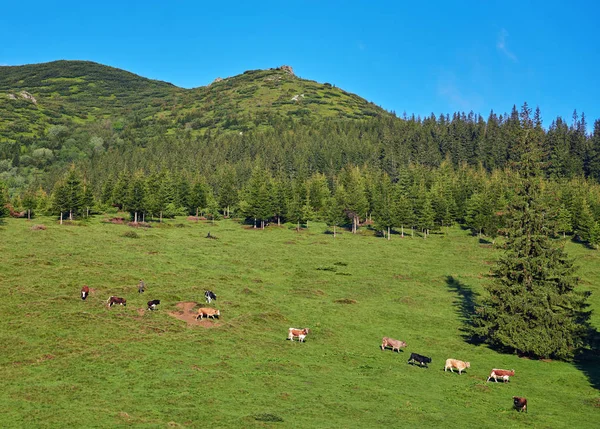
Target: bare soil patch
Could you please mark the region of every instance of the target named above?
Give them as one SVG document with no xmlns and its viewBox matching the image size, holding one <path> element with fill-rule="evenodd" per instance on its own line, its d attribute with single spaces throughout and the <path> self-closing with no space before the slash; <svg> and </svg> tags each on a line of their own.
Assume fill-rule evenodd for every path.
<svg viewBox="0 0 600 429">
<path fill-rule="evenodd" d="M 335 303 L 342 304 L 356 304 L 357 302 L 356 300 L 347 298 L 341 298 L 343 299 L 338 299 L 334 301 Z"/>
<path fill-rule="evenodd" d="M 169 312 L 168 314 L 178 319 L 186 322 L 188 326 L 201 326 L 206 328 L 210 328 L 220 326 L 220 322 L 216 322 L 208 319 L 198 320 L 196 318 L 198 313 L 193 309 L 199 304 L 195 302 L 180 302 L 175 305 L 181 310 Z"/>
</svg>

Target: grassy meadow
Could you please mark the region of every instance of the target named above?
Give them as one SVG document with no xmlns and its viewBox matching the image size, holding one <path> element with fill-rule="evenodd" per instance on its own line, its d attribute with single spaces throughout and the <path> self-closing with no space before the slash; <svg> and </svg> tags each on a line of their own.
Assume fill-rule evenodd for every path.
<svg viewBox="0 0 600 429">
<path fill-rule="evenodd" d="M 427 239 L 393 236 L 391 241 L 373 237 L 369 230 L 355 236 L 346 231 L 335 239 L 317 222 L 301 232 L 285 227 L 253 230 L 231 221 L 193 223 L 181 218 L 147 229 L 103 223 L 102 215 L 87 222 L 59 226 L 53 218 L 7 219 L 0 227 L 0 319 L 1 427 L 262 427 L 335 428 L 374 427 L 534 427 L 539 428 L 598 427 L 600 420 L 600 377 L 597 360 L 578 363 L 527 360 L 466 343 L 462 335 L 463 319 L 481 292 L 490 268 L 499 251 L 457 227 Z M 600 252 L 567 242 L 567 252 L 577 260 L 583 288 L 592 290 L 593 324 L 600 329 Z M 204 303 L 203 290 L 214 290 L 222 318 L 205 326 L 190 326 L 170 315 L 181 301 Z M 493 367 L 516 370 L 509 384 L 485 382 Z M 442 371 L 447 357 L 469 361 L 472 367 L 461 375 Z M 409 346 L 401 353 L 379 350 L 383 335 L 406 341 Z M 304 343 L 286 341 L 288 327 L 307 327 L 312 330 Z M 411 351 L 430 356 L 434 360 L 428 369 L 406 364 Z M 517 413 L 511 408 L 513 395 L 528 397 L 529 413 Z M 125 297 L 129 305 L 106 309 L 105 302 L 110 295 Z M 149 299 L 161 299 L 157 312 L 143 312 Z M 85 283 L 94 291 L 84 303 L 78 294 Z M 137 283 L 141 277 L 148 287 L 144 295 L 137 294 Z M 47 230 L 31 230 L 33 224 L 46 224 Z M 209 231 L 217 240 L 205 239 Z"/>
</svg>

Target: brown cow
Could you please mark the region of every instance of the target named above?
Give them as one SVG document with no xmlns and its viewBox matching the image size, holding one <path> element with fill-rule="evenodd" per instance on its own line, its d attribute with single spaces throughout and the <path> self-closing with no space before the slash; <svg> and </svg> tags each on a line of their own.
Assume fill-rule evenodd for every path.
<svg viewBox="0 0 600 429">
<path fill-rule="evenodd" d="M 383 337 L 381 346 L 380 346 L 383 351 L 387 347 L 391 347 L 392 351 L 397 350 L 399 354 L 401 346 L 402 347 L 406 347 L 408 345 L 403 341 L 397 340 L 387 337 Z"/>
<path fill-rule="evenodd" d="M 215 316 L 220 318 L 220 314 L 219 310 L 211 308 L 199 308 L 198 311 L 198 315 L 196 319 L 198 319 L 198 318 L 202 320 L 203 317 L 212 318 L 214 319 Z"/>
<path fill-rule="evenodd" d="M 445 373 L 448 368 L 453 372 L 453 368 L 457 368 L 459 371 L 459 375 L 461 374 L 462 370 L 464 370 L 468 368 L 470 368 L 470 362 L 464 362 L 459 360 L 453 359 L 447 359 L 445 363 L 445 367 L 444 369 Z"/>
<path fill-rule="evenodd" d="M 523 397 L 513 396 L 513 400 L 515 409 L 518 411 L 523 411 L 527 412 L 527 399 Z"/>
<path fill-rule="evenodd" d="M 492 378 L 497 382 L 498 377 L 502 378 L 505 383 L 509 381 L 509 377 L 515 375 L 515 371 L 514 370 L 494 369 L 493 369 L 490 375 L 487 380 L 488 382 Z"/>
<path fill-rule="evenodd" d="M 81 299 L 84 300 L 86 299 L 89 294 L 89 287 L 86 285 L 84 285 L 81 290 Z"/>
<path fill-rule="evenodd" d="M 288 333 L 288 339 L 292 341 L 294 337 L 298 337 L 298 338 L 300 342 L 304 342 L 306 336 L 309 332 L 308 328 L 299 329 L 295 328 L 289 328 Z"/>
<path fill-rule="evenodd" d="M 117 304 L 121 305 L 126 306 L 126 299 L 118 297 L 112 296 L 107 300 L 107 305 L 111 308 L 113 304 Z"/>
</svg>

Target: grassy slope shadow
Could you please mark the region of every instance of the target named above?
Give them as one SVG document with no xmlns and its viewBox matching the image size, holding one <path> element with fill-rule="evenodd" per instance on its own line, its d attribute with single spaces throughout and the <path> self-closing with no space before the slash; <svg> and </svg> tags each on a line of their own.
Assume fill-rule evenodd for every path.
<svg viewBox="0 0 600 429">
<path fill-rule="evenodd" d="M 477 293 L 473 292 L 471 288 L 463 284 L 452 276 L 446 276 L 446 284 L 451 291 L 457 294 L 454 304 L 461 319 L 463 324 L 461 330 L 464 340 L 471 344 L 477 345 L 482 343 L 480 338 L 473 336 L 471 328 L 472 328 L 472 315 L 475 313 Z"/>
<path fill-rule="evenodd" d="M 579 354 L 574 360 L 575 366 L 586 375 L 593 388 L 600 390 L 600 332 L 593 328 L 590 328 L 589 339 L 590 337 L 590 349 Z"/>
<path fill-rule="evenodd" d="M 463 337 L 468 343 L 476 345 L 481 344 L 483 339 L 473 336 L 471 331 L 472 323 L 471 317 L 475 313 L 477 294 L 452 276 L 447 276 L 446 282 L 449 289 L 457 294 L 458 296 L 454 304 L 457 308 L 457 312 L 462 319 L 463 327 L 461 330 Z M 590 328 L 590 349 L 586 350 L 578 355 L 574 360 L 575 366 L 586 375 L 590 383 L 595 389 L 600 390 L 600 333 L 596 329 Z"/>
</svg>

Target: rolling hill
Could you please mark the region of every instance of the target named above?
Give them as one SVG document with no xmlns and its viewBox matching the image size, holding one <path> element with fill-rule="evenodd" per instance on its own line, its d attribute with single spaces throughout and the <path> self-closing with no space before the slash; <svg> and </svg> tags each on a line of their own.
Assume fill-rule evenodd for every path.
<svg viewBox="0 0 600 429">
<path fill-rule="evenodd" d="M 189 130 L 202 133 L 208 129 L 231 130 L 245 130 L 267 126 L 277 118 L 331 118 L 358 119 L 386 115 L 385 111 L 361 98 L 326 83 L 322 84 L 296 77 L 288 66 L 273 69 L 247 71 L 240 75 L 224 79 L 217 79 L 210 85 L 186 90 L 165 82 L 148 79 L 120 69 L 85 61 L 57 61 L 47 63 L 19 66 L 0 66 L 0 139 L 9 142 L 43 139 L 52 125 L 83 126 L 105 119 L 112 119 L 117 122 L 134 124 L 138 127 L 160 124 L 162 131 Z"/>
</svg>

